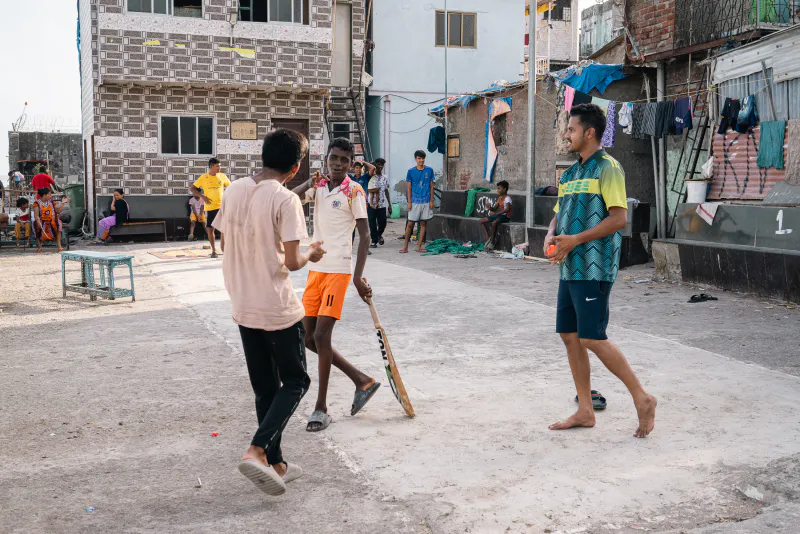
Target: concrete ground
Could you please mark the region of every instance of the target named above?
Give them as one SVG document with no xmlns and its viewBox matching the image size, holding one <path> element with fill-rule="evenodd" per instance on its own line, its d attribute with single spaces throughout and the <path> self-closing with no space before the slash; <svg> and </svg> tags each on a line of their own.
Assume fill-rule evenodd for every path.
<svg viewBox="0 0 800 534">
<path fill-rule="evenodd" d="M 2 253 L 0 284 L 0 330 L 2 334 L 0 408 L 0 524 L 9 532 L 76 531 L 443 532 L 701 532 L 705 533 L 796 532 L 800 510 L 800 421 L 795 408 L 800 400 L 799 310 L 704 288 L 721 300 L 703 304 L 685 303 L 699 289 L 656 282 L 636 283 L 655 274 L 648 266 L 622 271 L 613 293 L 610 334 L 626 354 L 645 385 L 660 401 L 655 433 L 647 440 L 634 440 L 635 412 L 623 386 L 593 358 L 593 384 L 610 402 L 595 428 L 553 433 L 546 426 L 574 411 L 574 389 L 563 349 L 553 330 L 557 273 L 546 264 L 488 258 L 464 259 L 399 255 L 394 222 L 386 246 L 372 255 L 366 271 L 417 416 L 408 420 L 386 386 L 355 419 L 348 416 L 353 386 L 335 371 L 328 404 L 335 421 L 322 435 L 302 430 L 316 395 L 315 356 L 309 353 L 313 385 L 285 433 L 285 454 L 307 471 L 280 499 L 263 498 L 236 470 L 236 463 L 255 427 L 253 400 L 218 260 L 192 259 L 160 260 L 148 252 L 182 245 L 130 245 L 115 247 L 136 253 L 137 302 L 89 302 L 86 296 L 61 299 L 58 257 Z M 335 345 L 363 371 L 385 378 L 369 311 L 352 291 L 334 336 Z M 305 272 L 293 274 L 296 290 L 303 291 Z"/>
</svg>

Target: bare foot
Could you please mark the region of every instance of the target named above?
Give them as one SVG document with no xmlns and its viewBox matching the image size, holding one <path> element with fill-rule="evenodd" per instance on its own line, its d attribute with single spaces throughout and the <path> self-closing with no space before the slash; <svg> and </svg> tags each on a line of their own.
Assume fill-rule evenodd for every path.
<svg viewBox="0 0 800 534">
<path fill-rule="evenodd" d="M 283 477 L 285 476 L 287 471 L 288 466 L 285 462 L 283 463 L 276 464 L 272 466 L 279 476 Z"/>
<path fill-rule="evenodd" d="M 38 253 L 42 253 L 43 251 L 43 249 L 41 248 L 39 248 L 35 251 Z"/>
<path fill-rule="evenodd" d="M 363 385 L 357 387 L 358 390 L 362 391 L 366 391 L 376 383 L 376 381 L 374 378 L 370 378 L 368 382 Z"/>
<path fill-rule="evenodd" d="M 583 413 L 577 411 L 574 415 L 562 421 L 560 421 L 548 427 L 551 430 L 564 430 L 577 427 L 595 427 L 595 416 L 593 412 Z"/>
<path fill-rule="evenodd" d="M 60 247 L 58 248 L 58 252 L 63 252 L 64 250 L 64 248 Z"/>
<path fill-rule="evenodd" d="M 636 405 L 639 421 L 639 426 L 634 434 L 634 437 L 639 438 L 645 438 L 654 430 L 656 409 L 657 405 L 657 399 L 651 395 L 647 395 L 646 399 L 642 402 Z"/>
<path fill-rule="evenodd" d="M 269 466 L 269 463 L 267 462 L 265 450 L 262 448 L 251 445 L 242 457 L 243 462 L 244 461 L 250 460 L 258 462 L 266 466 Z"/>
<path fill-rule="evenodd" d="M 423 253 L 427 252 L 427 250 L 423 248 L 417 248 L 416 252 L 417 251 L 419 253 Z"/>
</svg>

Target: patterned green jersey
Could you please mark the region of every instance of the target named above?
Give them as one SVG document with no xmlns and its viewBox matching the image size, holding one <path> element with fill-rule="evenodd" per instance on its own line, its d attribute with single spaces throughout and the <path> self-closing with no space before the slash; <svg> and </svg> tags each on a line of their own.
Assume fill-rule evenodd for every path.
<svg viewBox="0 0 800 534">
<path fill-rule="evenodd" d="M 557 228 L 556 235 L 575 235 L 594 227 L 609 216 L 609 208 L 616 207 L 627 208 L 627 199 L 625 185 L 625 174 L 619 162 L 607 154 L 602 148 L 584 162 L 577 162 L 562 174 L 559 184 L 559 198 L 554 210 L 557 215 Z M 561 279 L 570 281 L 587 280 L 614 282 L 619 268 L 619 260 L 623 233 L 619 231 L 600 239 L 578 245 L 560 266 Z"/>
</svg>

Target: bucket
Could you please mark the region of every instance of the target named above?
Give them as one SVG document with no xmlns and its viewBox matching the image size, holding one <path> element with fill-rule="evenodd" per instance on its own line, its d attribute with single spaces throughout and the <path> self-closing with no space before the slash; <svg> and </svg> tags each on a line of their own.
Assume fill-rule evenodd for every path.
<svg viewBox="0 0 800 534">
<path fill-rule="evenodd" d="M 704 180 L 686 180 L 687 190 L 687 203 L 691 203 L 700 204 L 705 202 L 708 188 L 708 181 Z"/>
</svg>

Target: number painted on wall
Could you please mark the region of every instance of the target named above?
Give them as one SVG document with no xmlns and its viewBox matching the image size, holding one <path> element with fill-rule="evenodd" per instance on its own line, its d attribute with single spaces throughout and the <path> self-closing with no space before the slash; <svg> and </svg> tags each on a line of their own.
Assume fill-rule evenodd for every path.
<svg viewBox="0 0 800 534">
<path fill-rule="evenodd" d="M 784 235 L 791 234 L 793 230 L 791 229 L 783 229 L 783 210 L 779 210 L 776 220 L 778 223 L 778 229 L 776 232 L 777 235 Z"/>
</svg>

